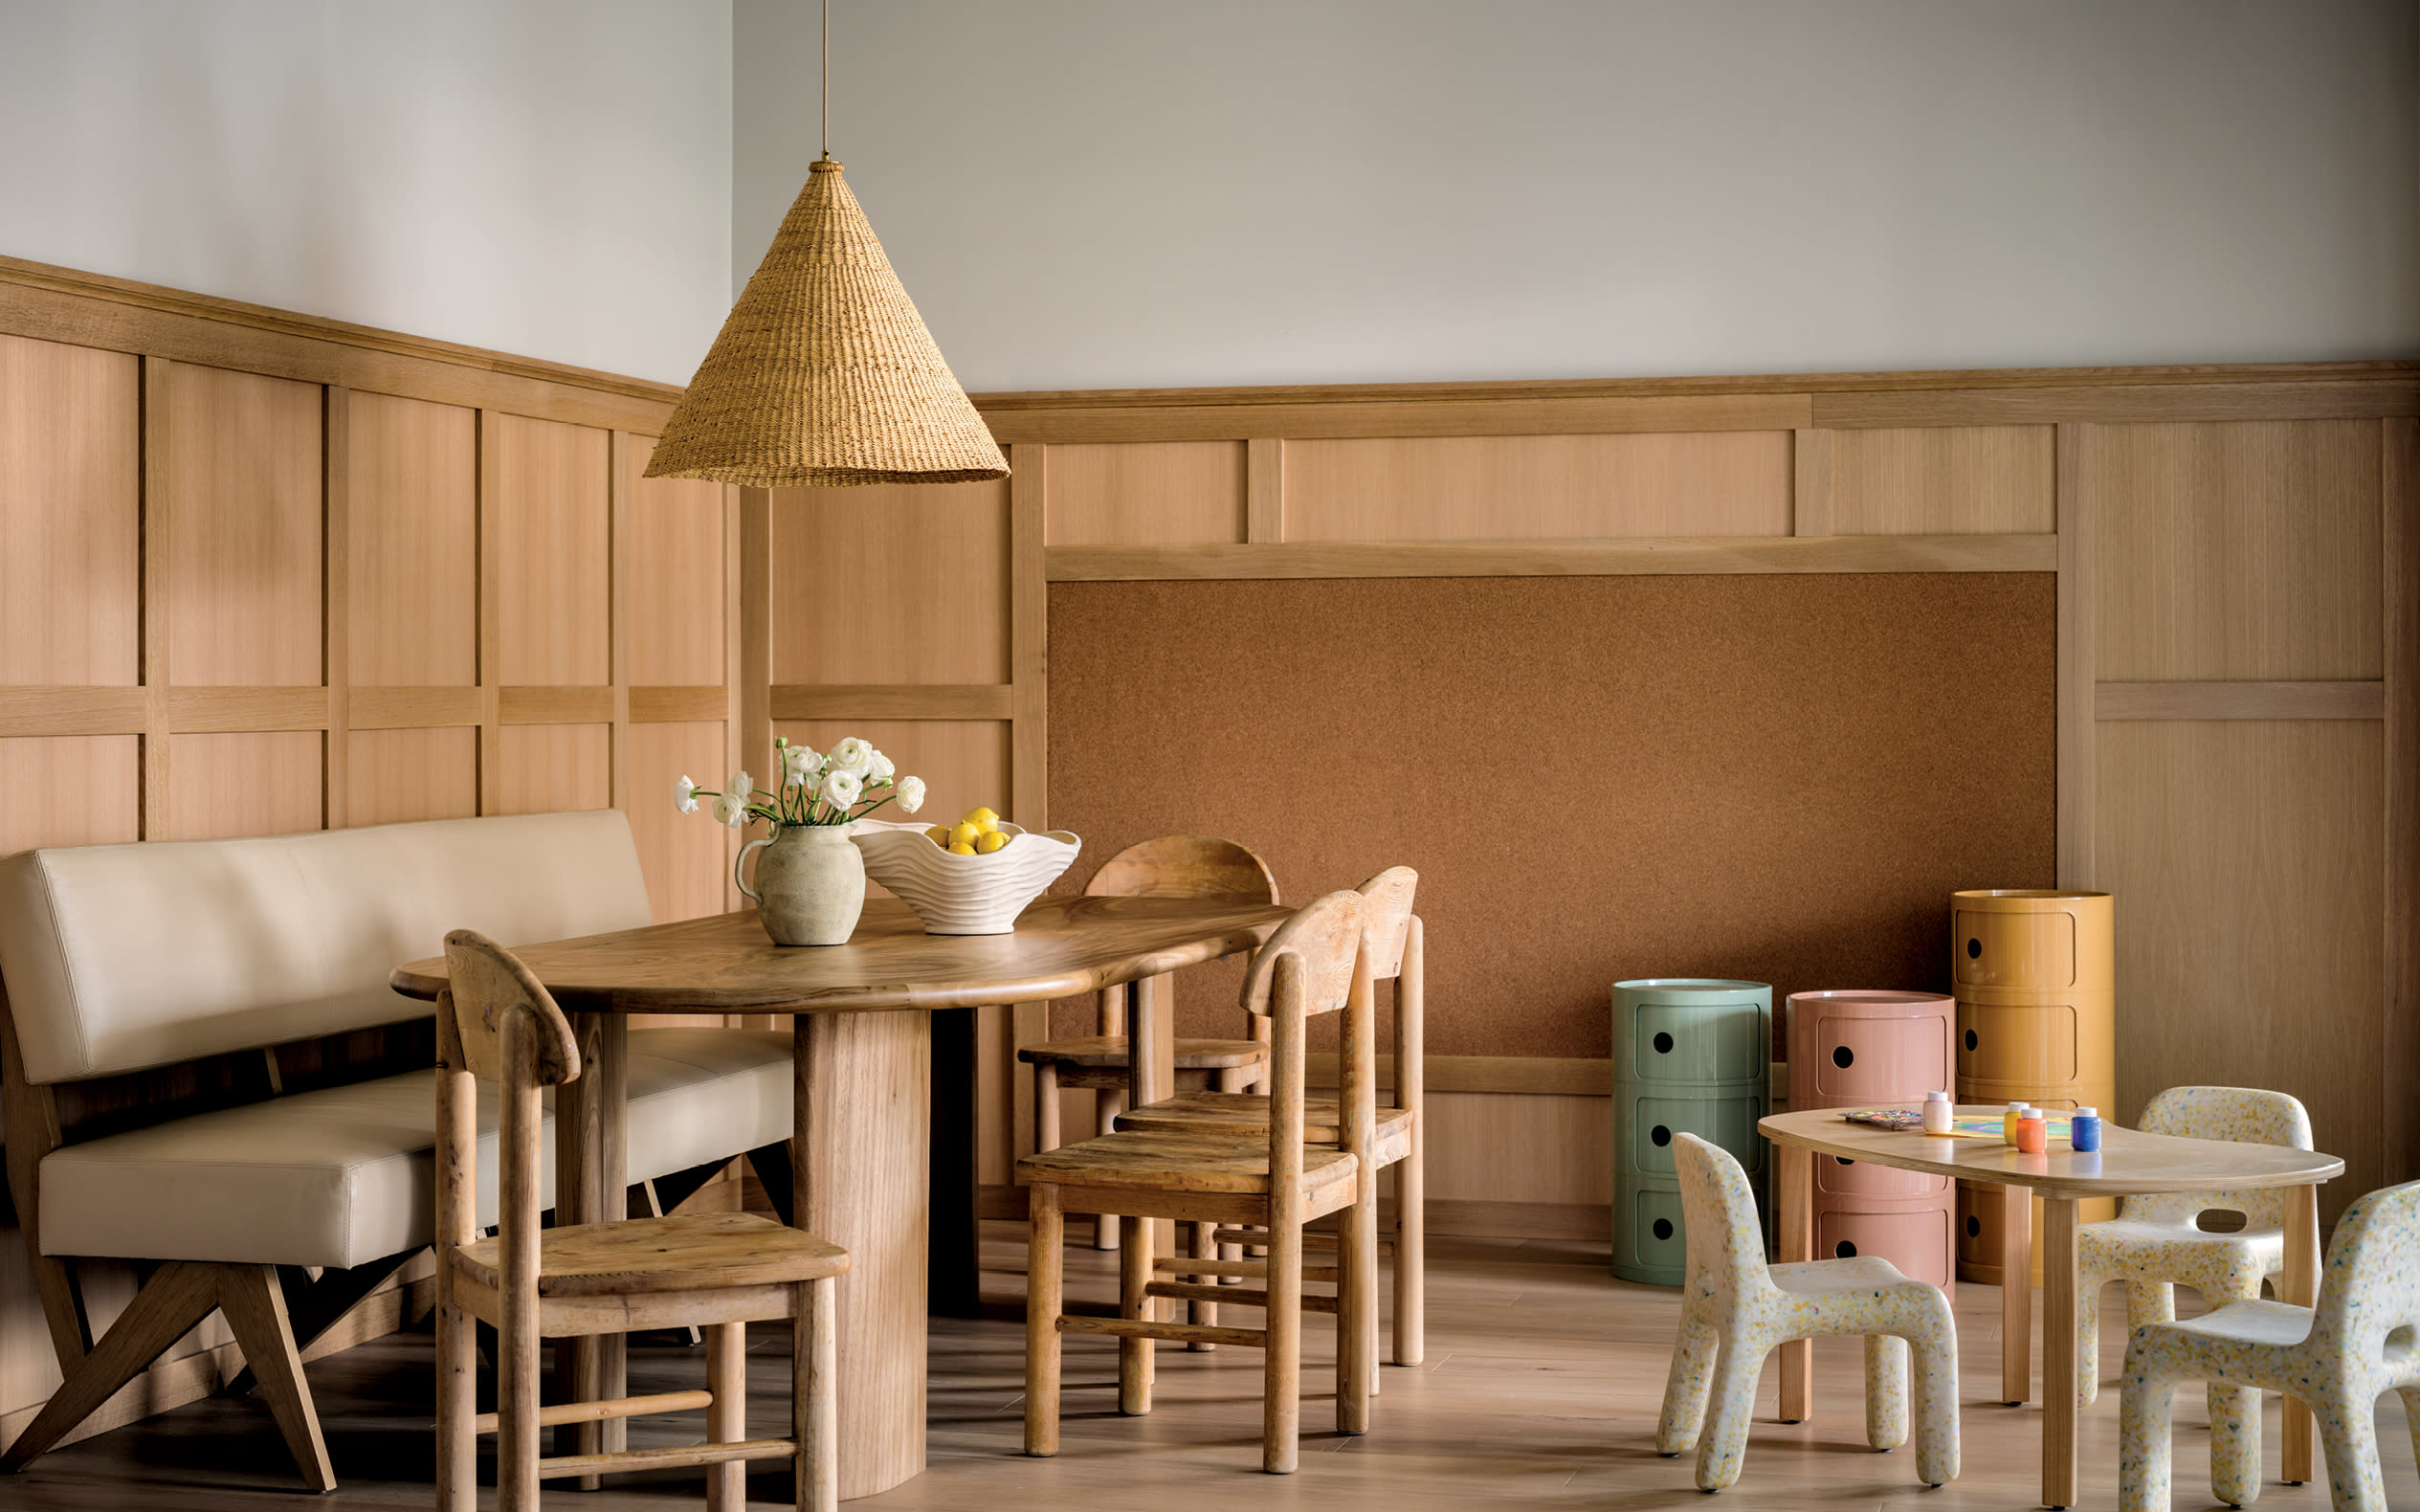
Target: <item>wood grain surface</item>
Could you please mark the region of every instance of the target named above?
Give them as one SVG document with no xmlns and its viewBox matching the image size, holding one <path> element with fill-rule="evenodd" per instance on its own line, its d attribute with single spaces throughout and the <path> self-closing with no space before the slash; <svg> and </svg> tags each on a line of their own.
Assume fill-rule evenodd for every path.
<svg viewBox="0 0 2420 1512">
<path fill-rule="evenodd" d="M 1054 584 L 1051 596 L 1050 814 L 1100 856 L 1156 833 L 1220 834 L 1266 856 L 1286 898 L 1309 898 L 1399 863 L 1418 868 L 1431 943 L 1427 1050 L 1433 1056 L 1608 1056 L 1610 984 L 1645 974 L 1746 977 L 1787 990 L 1855 986 L 1947 990 L 1946 894 L 1961 886 L 2050 886 L 2054 864 L 2054 588 L 2049 574 Z M 1178 1033 L 1233 1034 L 1235 967 L 1182 975 Z"/>
<path fill-rule="evenodd" d="M 2043 1154 L 2026 1154 L 1995 1139 L 1952 1138 L 1893 1131 L 1847 1122 L 1837 1109 L 1810 1109 L 1769 1115 L 1759 1122 L 1759 1131 L 1775 1144 L 1899 1168 L 2031 1190 L 2045 1195 L 2071 1198 L 2143 1193 L 2258 1189 L 2315 1185 L 2343 1174 L 2346 1163 L 2334 1155 L 2284 1146 L 2171 1137 L 2105 1124 L 2103 1150 L 2080 1154 L 2057 1145 Z M 2002 1111 L 1992 1105 L 1975 1104 L 1957 1107 L 1961 1116 L 1987 1116 Z"/>
</svg>

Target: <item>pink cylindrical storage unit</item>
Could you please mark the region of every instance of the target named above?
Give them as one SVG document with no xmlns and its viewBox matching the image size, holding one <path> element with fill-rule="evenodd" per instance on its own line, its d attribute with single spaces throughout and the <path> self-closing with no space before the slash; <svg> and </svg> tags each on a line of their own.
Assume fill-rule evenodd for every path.
<svg viewBox="0 0 2420 1512">
<path fill-rule="evenodd" d="M 1792 1109 L 1920 1106 L 1925 1092 L 1952 1087 L 1955 1001 L 1945 994 L 1892 990 L 1825 990 L 1791 993 L 1786 1002 L 1789 1101 Z M 1949 1179 L 1819 1155 L 1814 1158 L 1813 1223 L 1815 1259 L 1867 1254 L 1887 1258 L 1904 1274 L 1946 1288 L 1953 1277 L 1955 1193 Z"/>
</svg>

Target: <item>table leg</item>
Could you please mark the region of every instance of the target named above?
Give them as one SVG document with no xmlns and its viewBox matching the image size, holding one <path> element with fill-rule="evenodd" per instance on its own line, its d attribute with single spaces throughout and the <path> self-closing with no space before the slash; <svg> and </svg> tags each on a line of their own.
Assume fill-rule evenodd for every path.
<svg viewBox="0 0 2420 1512">
<path fill-rule="evenodd" d="M 2016 1407 L 2030 1399 L 2031 1368 L 2031 1191 L 2028 1187 L 2009 1185 L 2001 1188 L 2002 1206 L 2000 1268 L 2002 1277 L 2003 1401 Z M 2045 1367 L 2045 1399 L 2062 1394 L 2048 1384 L 2059 1379 Z M 2072 1384 L 2064 1394 L 2073 1396 Z"/>
<path fill-rule="evenodd" d="M 2043 1505 L 2064 1509 L 2076 1505 L 2076 1255 L 2077 1203 L 2074 1197 L 2044 1195 L 2043 1412 Z M 2015 1275 L 2020 1287 L 2029 1279 L 2022 1268 Z"/>
<path fill-rule="evenodd" d="M 2320 1252 L 2315 1186 L 2290 1189 L 2285 1228 L 2284 1271 L 2278 1290 L 2278 1301 L 2308 1308 L 2316 1304 Z M 2308 1404 L 2288 1395 L 2282 1402 L 2281 1422 L 2282 1450 L 2281 1479 L 2298 1485 L 2314 1480 L 2314 1418 Z"/>
<path fill-rule="evenodd" d="M 979 1161 L 977 1105 L 977 1008 L 934 1011 L 932 1017 L 931 1126 L 930 1148 L 931 1230 L 927 1267 L 930 1310 L 937 1316 L 972 1319 L 982 1316 L 980 1293 Z"/>
<path fill-rule="evenodd" d="M 619 1013 L 578 1012 L 568 1016 L 582 1056 L 582 1076 L 556 1090 L 556 1211 L 558 1225 L 619 1221 L 628 1183 L 624 1125 L 627 1086 L 627 1019 Z M 558 1342 L 556 1356 L 560 1400 L 588 1401 L 626 1395 L 626 1339 L 611 1333 Z M 565 1424 L 556 1431 L 557 1454 L 588 1454 L 617 1450 L 626 1444 L 626 1422 Z M 583 1490 L 596 1490 L 600 1479 L 583 1476 L 574 1482 Z"/>
<path fill-rule="evenodd" d="M 839 1496 L 845 1500 L 885 1491 L 921 1472 L 925 1461 L 928 1197 L 932 1030 L 927 1011 L 805 1012 L 795 1015 L 793 1210 L 799 1226 L 847 1249 L 853 1260 L 836 1287 Z"/>
<path fill-rule="evenodd" d="M 1776 1242 L 1780 1261 L 1800 1263 L 1812 1257 L 1812 1153 L 1805 1148 L 1775 1145 Z M 1799 1340 L 1782 1345 L 1777 1351 L 1779 1374 L 1779 1416 L 1783 1422 L 1804 1422 L 1811 1416 L 1811 1342 Z"/>
<path fill-rule="evenodd" d="M 1139 1108 L 1168 1097 L 1174 1092 L 1173 1003 L 1173 977 L 1167 974 L 1141 979 L 1132 985 L 1128 1020 L 1130 1105 Z"/>
</svg>

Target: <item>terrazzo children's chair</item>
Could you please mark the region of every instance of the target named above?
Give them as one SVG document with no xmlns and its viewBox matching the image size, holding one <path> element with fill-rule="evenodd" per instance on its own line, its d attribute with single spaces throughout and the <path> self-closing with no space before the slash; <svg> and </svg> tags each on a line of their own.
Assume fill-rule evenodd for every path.
<svg viewBox="0 0 2420 1512">
<path fill-rule="evenodd" d="M 2371 1192 L 2350 1208 L 2337 1227 L 2314 1309 L 2261 1300 L 2237 1301 L 2188 1323 L 2156 1322 L 2135 1328 L 2126 1354 L 2120 1395 L 2121 1456 L 2120 1501 L 2120 1512 L 2165 1512 L 2170 1504 L 2170 1398 L 2176 1382 L 2197 1378 L 2240 1389 L 2226 1393 L 2231 1421 L 2220 1422 L 2220 1392 L 2211 1391 L 2213 1492 L 2237 1506 L 2253 1501 L 2261 1488 L 2256 1473 L 2238 1485 L 2219 1485 L 2220 1441 L 2256 1421 L 2254 1390 L 2290 1391 L 2309 1404 L 2319 1423 L 2335 1512 L 2388 1512 L 2375 1437 L 2375 1403 L 2390 1388 L 2400 1393 L 2420 1449 L 2420 1182 Z"/>
<path fill-rule="evenodd" d="M 1673 1143 L 1689 1240 L 1681 1319 L 1657 1433 L 1657 1452 L 1670 1457 L 1698 1442 L 1696 1483 L 1705 1491 L 1721 1490 L 1739 1479 L 1759 1376 L 1769 1350 L 1784 1343 L 1826 1335 L 1865 1335 L 1867 1440 L 1877 1451 L 1896 1449 L 1908 1438 L 1908 1373 L 1911 1345 L 1916 1374 L 1917 1474 L 1927 1484 L 1939 1485 L 1959 1475 L 1958 1362 L 1954 1322 L 1946 1297 L 1934 1285 L 1906 1278 L 1885 1259 L 1870 1256 L 1766 1265 L 1760 1220 L 1744 1172 L 1731 1154 L 1691 1134 L 1677 1133 Z"/>
<path fill-rule="evenodd" d="M 2283 1273 L 2288 1197 L 2285 1188 L 2262 1190 L 2164 1193 L 2126 1196 L 2117 1219 L 2081 1226 L 2077 1238 L 2076 1401 L 2090 1406 L 2098 1392 L 2098 1301 L 2107 1281 L 2125 1281 L 2130 1327 L 2174 1320 L 2173 1283 L 2195 1287 L 2209 1309 L 2259 1296 L 2263 1279 Z M 2154 1097 L 2140 1122 L 2142 1130 L 2163 1135 L 2315 1148 L 2311 1122 L 2298 1099 L 2273 1090 L 2183 1085 Z M 2259 1483 L 2259 1416 L 2220 1399 L 2248 1394 L 2213 1381 L 2209 1387 L 2210 1421 L 2239 1424 L 2242 1433 L 2212 1439 L 2213 1483 L 2225 1500 L 2239 1502 L 2257 1493 L 2230 1494 Z M 2236 1233 L 2208 1233 L 2197 1228 L 2199 1215 L 2211 1211 L 2240 1211 L 2247 1223 Z"/>
</svg>

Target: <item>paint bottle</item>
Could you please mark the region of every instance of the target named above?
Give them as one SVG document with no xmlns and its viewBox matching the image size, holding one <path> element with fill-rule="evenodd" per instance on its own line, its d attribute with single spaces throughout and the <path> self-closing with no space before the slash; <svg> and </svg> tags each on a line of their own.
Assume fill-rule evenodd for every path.
<svg viewBox="0 0 2420 1512">
<path fill-rule="evenodd" d="M 2101 1147 L 2101 1122 L 2095 1107 L 2076 1107 L 2071 1118 L 2071 1148 L 2077 1153 L 2098 1152 Z"/>
<path fill-rule="evenodd" d="M 1921 1112 L 1923 1132 L 1929 1135 L 1945 1135 L 1952 1132 L 1954 1124 L 1953 1108 L 1946 1091 L 1931 1091 L 1926 1093 Z"/>
<path fill-rule="evenodd" d="M 2028 1107 L 2016 1124 L 2016 1146 L 2022 1152 L 2031 1154 L 2045 1153 L 2047 1149 L 2047 1117 L 2041 1109 Z"/>
<path fill-rule="evenodd" d="M 2013 1146 L 2017 1143 L 2016 1125 L 2027 1105 L 2020 1101 L 2009 1102 L 2004 1114 L 2004 1126 L 2003 1131 L 2004 1143 Z"/>
</svg>

